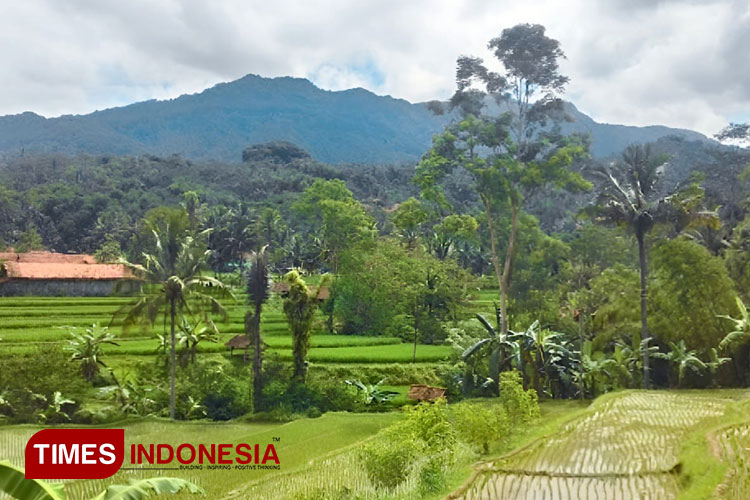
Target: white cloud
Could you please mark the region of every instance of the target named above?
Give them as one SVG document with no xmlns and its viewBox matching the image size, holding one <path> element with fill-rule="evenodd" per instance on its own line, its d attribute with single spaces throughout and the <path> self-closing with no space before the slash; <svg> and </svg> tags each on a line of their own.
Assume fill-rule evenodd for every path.
<svg viewBox="0 0 750 500">
<path fill-rule="evenodd" d="M 518 22 L 544 23 L 550 36 L 559 39 L 568 57 L 561 67 L 571 78 L 568 97 L 598 121 L 643 125 L 658 123 L 713 133 L 731 117 L 746 116 L 750 107 L 750 51 L 750 18 L 746 1 L 570 0 L 509 1 L 347 0 L 291 1 L 193 0 L 29 0 L 0 3 L 0 115 L 31 110 L 48 116 L 86 112 L 149 98 L 171 98 L 252 73 L 270 76 L 310 77 L 322 88 L 337 89 L 362 86 L 379 93 L 419 101 L 448 97 L 452 93 L 456 57 L 462 53 L 487 57 L 486 41 Z"/>
</svg>

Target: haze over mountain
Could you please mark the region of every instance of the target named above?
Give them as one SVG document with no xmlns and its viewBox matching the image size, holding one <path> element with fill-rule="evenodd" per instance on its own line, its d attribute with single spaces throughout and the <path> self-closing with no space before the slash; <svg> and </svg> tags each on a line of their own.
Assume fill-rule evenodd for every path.
<svg viewBox="0 0 750 500">
<path fill-rule="evenodd" d="M 164 156 L 177 153 L 189 159 L 239 162 L 244 149 L 250 145 L 277 140 L 289 141 L 305 149 L 317 160 L 330 163 L 392 163 L 415 162 L 429 148 L 432 135 L 441 130 L 448 118 L 434 115 L 424 103 L 414 103 L 388 96 L 380 96 L 361 88 L 339 91 L 324 91 L 305 79 L 287 77 L 273 78 L 248 75 L 233 82 L 219 84 L 202 92 L 164 101 L 151 100 L 83 115 L 67 115 L 56 118 L 46 118 L 30 112 L 0 117 L 0 150 L 11 155 L 26 152 L 86 153 L 119 155 L 152 154 Z M 653 141 L 666 136 L 676 136 L 690 140 L 709 141 L 705 136 L 697 132 L 660 126 L 638 127 L 598 123 L 569 103 L 568 110 L 574 121 L 564 125 L 564 130 L 590 133 L 593 139 L 592 154 L 597 158 L 619 153 L 627 144 Z"/>
</svg>

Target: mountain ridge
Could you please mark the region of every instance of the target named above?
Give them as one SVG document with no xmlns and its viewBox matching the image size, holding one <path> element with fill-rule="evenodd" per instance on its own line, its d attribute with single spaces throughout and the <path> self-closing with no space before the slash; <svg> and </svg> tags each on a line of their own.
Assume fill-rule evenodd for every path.
<svg viewBox="0 0 750 500">
<path fill-rule="evenodd" d="M 66 115 L 50 118 L 28 111 L 20 114 L 0 116 L 0 151 L 10 154 L 21 152 L 122 155 L 152 154 L 164 156 L 179 154 L 190 159 L 240 162 L 242 150 L 252 145 L 272 141 L 289 141 L 305 149 L 317 160 L 329 163 L 413 163 L 430 147 L 432 135 L 442 130 L 449 117 L 432 114 L 426 103 L 412 103 L 404 99 L 378 95 L 361 87 L 339 91 L 322 90 L 306 78 L 288 77 L 267 78 L 249 74 L 237 80 L 219 83 L 202 91 L 164 100 L 153 99 L 78 115 Z M 712 142 L 698 132 L 655 125 L 644 127 L 599 123 L 580 111 L 571 103 L 566 103 L 574 122 L 562 124 L 563 132 L 587 132 L 592 134 L 592 154 L 596 157 L 606 157 L 617 153 L 630 143 L 654 141 L 662 137 L 673 135 L 691 140 Z"/>
</svg>

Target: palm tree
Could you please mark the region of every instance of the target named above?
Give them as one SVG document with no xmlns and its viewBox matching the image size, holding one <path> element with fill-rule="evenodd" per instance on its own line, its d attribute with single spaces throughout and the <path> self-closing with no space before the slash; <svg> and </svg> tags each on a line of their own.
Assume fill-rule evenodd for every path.
<svg viewBox="0 0 750 500">
<path fill-rule="evenodd" d="M 24 470 L 13 465 L 6 461 L 0 461 L 0 491 L 18 500 L 66 500 L 65 483 L 51 483 L 38 479 L 26 479 Z M 205 492 L 198 486 L 183 479 L 167 477 L 159 477 L 143 479 L 133 479 L 126 485 L 111 485 L 91 500 L 140 500 L 149 497 L 153 494 L 159 495 L 169 493 L 187 492 L 193 494 Z"/>
<path fill-rule="evenodd" d="M 319 287 L 308 287 L 296 271 L 291 271 L 284 276 L 285 282 L 289 284 L 289 292 L 284 302 L 283 309 L 288 321 L 292 334 L 293 363 L 294 367 L 293 378 L 304 383 L 306 378 L 307 370 L 307 363 L 306 359 L 310 344 L 310 330 L 315 313 L 319 306 L 320 301 L 318 297 L 320 288 L 330 283 L 330 275 L 324 275 Z"/>
<path fill-rule="evenodd" d="M 669 342 L 670 349 L 670 353 L 654 353 L 653 357 L 664 359 L 670 362 L 675 366 L 677 373 L 677 383 L 678 387 L 682 387 L 684 378 L 688 368 L 697 374 L 708 367 L 698 356 L 696 350 L 688 350 L 688 349 L 683 339 L 678 342 Z"/>
<path fill-rule="evenodd" d="M 192 313 L 194 309 L 226 316 L 226 312 L 214 294 L 222 292 L 231 295 L 226 286 L 217 279 L 203 276 L 201 272 L 210 255 L 203 240 L 210 230 L 206 230 L 193 237 L 189 232 L 177 229 L 179 225 L 167 223 L 162 233 L 151 227 L 155 243 L 155 253 L 143 253 L 144 265 L 120 261 L 127 266 L 149 286 L 157 289 L 156 293 L 144 293 L 132 304 L 120 310 L 126 314 L 123 322 L 126 327 L 138 323 L 149 323 L 152 327 L 161 312 L 165 324 L 169 321 L 170 333 L 169 341 L 170 353 L 170 418 L 174 419 L 175 413 L 176 343 L 175 332 L 183 313 Z"/>
<path fill-rule="evenodd" d="M 80 361 L 82 373 L 84 377 L 88 382 L 92 382 L 99 371 L 99 366 L 107 367 L 101 359 L 102 353 L 101 349 L 102 345 L 107 344 L 118 346 L 113 335 L 109 332 L 107 327 L 98 327 L 98 325 L 93 325 L 85 329 L 84 333 L 70 332 L 72 338 L 66 348 L 71 353 L 71 361 Z"/>
<path fill-rule="evenodd" d="M 501 327 L 502 323 L 499 310 L 496 307 L 497 328 L 493 327 L 485 317 L 477 313 L 476 317 L 487 332 L 487 337 L 481 339 L 464 351 L 461 356 L 464 361 L 484 351 L 489 353 L 489 373 L 493 383 L 493 391 L 497 391 L 499 386 L 499 376 L 502 366 L 505 361 L 505 352 L 512 352 L 514 346 L 507 336 L 501 334 Z"/>
<path fill-rule="evenodd" d="M 687 216 L 691 199 L 684 197 L 686 190 L 664 195 L 658 190 L 663 170 L 667 162 L 667 157 L 653 153 L 650 145 L 632 145 L 627 147 L 622 156 L 622 162 L 618 165 L 620 173 L 616 174 L 611 165 L 602 167 L 595 171 L 603 180 L 595 209 L 595 220 L 626 225 L 635 235 L 638 245 L 640 278 L 641 338 L 643 342 L 650 338 L 647 317 L 647 254 L 645 238 L 656 223 L 672 221 L 676 222 Z M 650 388 L 650 377 L 649 356 L 643 351 L 643 388 Z M 692 198 L 693 202 L 701 196 L 702 192 Z"/>
<path fill-rule="evenodd" d="M 253 389 L 252 398 L 255 412 L 262 408 L 262 344 L 260 324 L 263 304 L 269 299 L 269 272 L 268 245 L 264 245 L 258 252 L 252 252 L 249 258 L 250 266 L 246 276 L 248 299 L 254 307 L 254 311 L 248 311 L 245 318 L 246 332 L 254 347 L 253 362 Z"/>
</svg>

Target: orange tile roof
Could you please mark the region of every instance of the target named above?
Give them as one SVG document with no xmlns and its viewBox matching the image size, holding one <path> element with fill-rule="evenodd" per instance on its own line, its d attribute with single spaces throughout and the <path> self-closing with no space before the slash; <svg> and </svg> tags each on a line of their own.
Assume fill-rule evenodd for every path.
<svg viewBox="0 0 750 500">
<path fill-rule="evenodd" d="M 133 273 L 125 266 L 121 264 L 91 264 L 49 263 L 14 261 L 6 261 L 4 265 L 6 277 L 12 279 L 48 279 L 71 280 L 98 280 L 135 279 Z"/>
<path fill-rule="evenodd" d="M 24 263 L 56 263 L 79 264 L 97 264 L 96 260 L 92 255 L 84 254 L 66 254 L 43 251 L 33 251 L 24 253 L 10 252 L 0 252 L 0 261 L 12 261 Z"/>
</svg>

